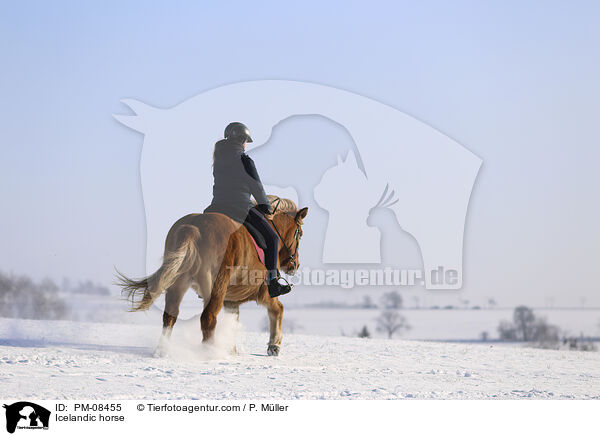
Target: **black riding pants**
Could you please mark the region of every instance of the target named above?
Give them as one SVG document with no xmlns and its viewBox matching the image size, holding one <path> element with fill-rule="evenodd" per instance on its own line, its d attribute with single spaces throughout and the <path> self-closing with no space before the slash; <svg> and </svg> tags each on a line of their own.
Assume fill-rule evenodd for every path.
<svg viewBox="0 0 600 436">
<path fill-rule="evenodd" d="M 268 271 L 268 279 L 276 277 L 277 273 L 278 251 L 279 239 L 277 234 L 264 215 L 254 208 L 249 210 L 246 220 L 252 226 L 259 232 L 262 234 L 266 241 L 265 258 L 265 265 Z"/>
</svg>

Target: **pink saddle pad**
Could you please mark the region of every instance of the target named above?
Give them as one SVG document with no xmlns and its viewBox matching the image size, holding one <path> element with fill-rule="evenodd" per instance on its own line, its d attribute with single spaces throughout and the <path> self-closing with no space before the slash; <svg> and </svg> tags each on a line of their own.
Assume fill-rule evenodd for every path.
<svg viewBox="0 0 600 436">
<path fill-rule="evenodd" d="M 265 257 L 264 250 L 256 243 L 255 239 L 251 237 L 252 240 L 256 249 L 258 256 L 260 260 L 263 265 L 265 264 Z"/>
</svg>

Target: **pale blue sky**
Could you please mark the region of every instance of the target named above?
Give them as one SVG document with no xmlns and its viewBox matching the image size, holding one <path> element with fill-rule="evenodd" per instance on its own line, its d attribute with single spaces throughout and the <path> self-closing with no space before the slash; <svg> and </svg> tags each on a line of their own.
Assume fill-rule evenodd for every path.
<svg viewBox="0 0 600 436">
<path fill-rule="evenodd" d="M 600 99 L 600 7 L 598 2 L 505 1 L 491 2 L 298 2 L 295 6 L 256 2 L 173 3 L 163 2 L 19 2 L 0 3 L 0 111 L 0 170 L 2 199 L 0 269 L 41 276 L 89 278 L 106 283 L 112 281 L 113 265 L 133 274 L 143 271 L 144 217 L 139 176 L 139 157 L 143 137 L 117 123 L 110 115 L 127 111 L 118 101 L 130 96 L 159 107 L 170 107 L 205 90 L 224 84 L 251 79 L 291 79 L 331 85 L 379 100 L 422 120 L 466 146 L 484 160 L 472 198 L 465 235 L 465 296 L 476 302 L 492 294 L 503 304 L 526 302 L 542 305 L 548 296 L 563 304 L 578 305 L 584 296 L 589 304 L 600 305 L 597 265 L 600 255 L 600 178 L 598 174 Z"/>
</svg>

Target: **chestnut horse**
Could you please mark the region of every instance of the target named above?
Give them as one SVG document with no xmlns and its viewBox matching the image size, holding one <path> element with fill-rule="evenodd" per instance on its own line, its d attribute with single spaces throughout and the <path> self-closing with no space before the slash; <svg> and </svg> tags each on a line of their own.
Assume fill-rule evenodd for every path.
<svg viewBox="0 0 600 436">
<path fill-rule="evenodd" d="M 168 342 L 179 312 L 179 307 L 184 295 L 191 286 L 203 300 L 204 307 L 200 320 L 203 342 L 212 340 L 217 321 L 217 315 L 223 307 L 239 316 L 239 305 L 252 300 L 267 308 L 270 328 L 270 335 L 267 351 L 269 355 L 278 355 L 281 346 L 283 305 L 277 298 L 270 298 L 265 281 L 266 268 L 260 261 L 250 233 L 239 223 L 220 213 L 203 213 L 184 216 L 173 225 L 167 235 L 162 266 L 152 275 L 139 280 L 131 279 L 119 273 L 119 284 L 134 306 L 131 311 L 148 310 L 162 292 L 166 292 L 162 334 L 155 355 L 164 356 L 168 351 Z M 270 196 L 277 208 L 271 223 L 279 235 L 279 268 L 288 274 L 294 274 L 299 266 L 298 251 L 303 221 L 309 208 L 298 209 L 293 201 Z"/>
</svg>

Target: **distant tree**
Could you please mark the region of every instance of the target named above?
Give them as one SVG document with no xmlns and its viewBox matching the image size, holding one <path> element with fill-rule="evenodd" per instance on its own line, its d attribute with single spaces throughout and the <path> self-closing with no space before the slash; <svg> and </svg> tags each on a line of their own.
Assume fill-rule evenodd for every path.
<svg viewBox="0 0 600 436">
<path fill-rule="evenodd" d="M 555 348 L 558 344 L 560 340 L 560 333 L 559 328 L 555 326 L 548 323 L 542 318 L 535 321 L 533 337 L 532 339 L 541 347 L 546 348 Z"/>
<path fill-rule="evenodd" d="M 487 331 L 483 331 L 482 333 L 481 331 L 480 337 L 483 342 L 487 342 L 489 338 L 489 333 Z"/>
<path fill-rule="evenodd" d="M 392 291 L 384 294 L 381 299 L 382 304 L 385 309 L 391 309 L 396 310 L 402 308 L 403 302 L 402 297 L 400 293 L 396 291 Z"/>
<path fill-rule="evenodd" d="M 33 282 L 30 278 L 26 276 L 6 275 L 0 272 L 0 317 L 31 319 L 65 319 L 69 313 L 69 309 L 67 303 L 62 299 L 58 293 L 58 288 L 54 282 L 49 279 L 45 279 L 38 283 Z"/>
<path fill-rule="evenodd" d="M 361 338 L 370 338 L 371 336 L 371 335 L 366 325 L 365 324 L 359 333 L 358 332 L 358 337 Z"/>
<path fill-rule="evenodd" d="M 510 342 L 514 341 L 518 341 L 516 328 L 513 324 L 507 321 L 501 321 L 499 326 L 498 331 L 500 338 L 500 340 Z"/>
<path fill-rule="evenodd" d="M 59 289 L 57 285 L 50 279 L 48 278 L 44 278 L 40 283 L 38 287 L 39 290 L 45 293 L 51 293 L 53 294 L 59 291 Z"/>
<path fill-rule="evenodd" d="M 375 308 L 377 307 L 372 300 L 371 296 L 367 295 L 365 295 L 362 302 L 361 307 L 365 309 L 370 309 Z"/>
<path fill-rule="evenodd" d="M 80 281 L 77 286 L 69 288 L 69 291 L 75 293 L 82 294 L 105 295 L 109 295 L 110 293 L 109 289 L 102 285 L 93 283 L 91 280 L 87 280 L 83 282 Z"/>
<path fill-rule="evenodd" d="M 515 308 L 513 315 L 513 321 L 516 328 L 518 336 L 521 340 L 526 342 L 532 340 L 534 335 L 535 329 L 535 316 L 532 309 L 525 306 L 519 306 Z"/>
<path fill-rule="evenodd" d="M 497 303 L 495 299 L 493 298 L 489 298 L 488 301 L 488 305 L 491 310 L 497 306 Z"/>
<path fill-rule="evenodd" d="M 392 338 L 394 334 L 402 331 L 403 330 L 408 330 L 411 328 L 406 319 L 396 310 L 383 310 L 379 316 L 376 320 L 377 324 L 377 331 L 383 332 L 387 334 L 388 338 Z"/>
<path fill-rule="evenodd" d="M 501 321 L 498 330 L 501 340 L 506 341 L 514 341 L 533 342 L 540 346 L 545 348 L 556 347 L 559 341 L 559 328 L 549 323 L 543 318 L 536 318 L 533 310 L 525 306 L 518 306 L 513 313 L 513 322 Z"/>
</svg>

